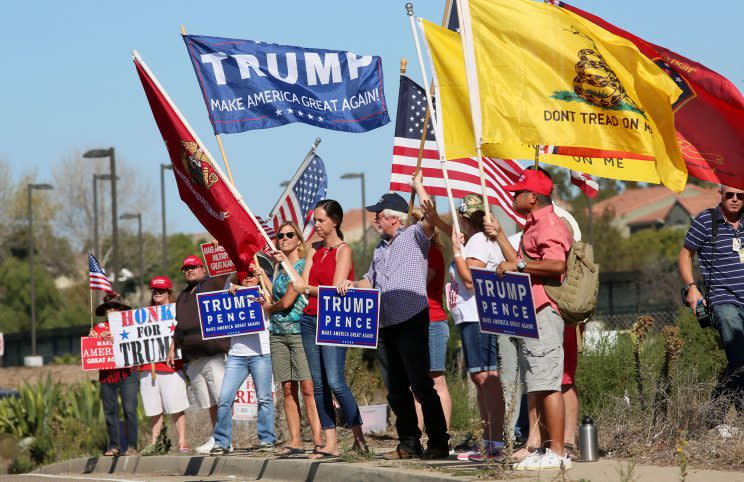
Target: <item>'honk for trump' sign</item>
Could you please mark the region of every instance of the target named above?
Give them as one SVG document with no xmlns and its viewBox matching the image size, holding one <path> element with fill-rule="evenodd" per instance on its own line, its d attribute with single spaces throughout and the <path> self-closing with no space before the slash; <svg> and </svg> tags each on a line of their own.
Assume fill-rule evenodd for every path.
<svg viewBox="0 0 744 482">
<path fill-rule="evenodd" d="M 358 56 L 351 52 L 290 46 L 257 41 L 193 35 L 185 35 L 184 40 L 201 89 L 215 133 L 235 133 L 253 129 L 269 128 L 296 122 L 301 122 L 318 127 L 349 132 L 365 132 L 389 123 L 384 93 L 381 57 L 375 56 Z"/>
<path fill-rule="evenodd" d="M 470 267 L 476 300 L 481 332 L 506 335 L 514 337 L 531 338 L 539 338 L 534 304 L 529 274 L 508 272 L 501 276 L 490 270 Z"/>
<path fill-rule="evenodd" d="M 221 338 L 260 332 L 265 329 L 263 311 L 259 299 L 260 295 L 258 287 L 244 287 L 238 289 L 234 295 L 225 290 L 205 293 L 197 293 L 197 299 L 198 309 L 203 339 Z"/>
<path fill-rule="evenodd" d="M 175 316 L 175 304 L 145 307 L 127 311 L 109 313 L 108 318 L 111 335 L 113 339 L 113 354 L 116 367 L 129 367 L 165 361 L 167 356 L 173 333 L 177 324 Z M 177 359 L 181 355 L 177 353 Z"/>
<path fill-rule="evenodd" d="M 318 310 L 316 338 L 316 345 L 326 345 L 365 348 L 376 348 L 378 339 L 380 291 L 376 289 L 365 289 L 359 288 L 349 289 L 345 296 L 339 295 L 335 287 L 321 286 L 318 289 Z"/>
</svg>

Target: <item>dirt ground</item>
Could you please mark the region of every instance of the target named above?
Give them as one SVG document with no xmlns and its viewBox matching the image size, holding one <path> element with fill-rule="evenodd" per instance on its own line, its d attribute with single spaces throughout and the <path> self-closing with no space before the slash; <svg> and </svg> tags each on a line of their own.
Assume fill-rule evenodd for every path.
<svg viewBox="0 0 744 482">
<path fill-rule="evenodd" d="M 90 372 L 84 372 L 79 365 L 50 365 L 41 367 L 6 367 L 0 368 L 0 388 L 7 389 L 17 389 L 26 381 L 33 384 L 40 379 L 44 379 L 51 373 L 52 380 L 67 383 L 74 383 L 86 380 L 96 380 L 98 375 L 96 371 Z"/>
</svg>

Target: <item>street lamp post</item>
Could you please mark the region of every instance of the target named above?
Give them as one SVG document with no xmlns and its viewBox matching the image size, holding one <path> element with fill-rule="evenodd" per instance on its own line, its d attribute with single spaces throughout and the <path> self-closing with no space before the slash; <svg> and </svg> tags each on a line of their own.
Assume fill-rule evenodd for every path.
<svg viewBox="0 0 744 482">
<path fill-rule="evenodd" d="M 163 274 L 167 274 L 168 264 L 167 246 L 166 225 L 166 211 L 165 188 L 165 170 L 173 170 L 172 164 L 161 164 L 160 174 L 161 188 L 161 200 L 162 222 L 162 270 Z"/>
<path fill-rule="evenodd" d="M 119 269 L 118 244 L 118 224 L 117 199 L 115 155 L 115 149 L 112 147 L 108 149 L 95 149 L 89 150 L 83 154 L 83 158 L 101 158 L 108 157 L 110 161 L 111 191 L 112 219 L 112 262 L 113 284 L 116 288 Z"/>
<path fill-rule="evenodd" d="M 125 213 L 120 216 L 121 220 L 132 219 L 137 219 L 138 225 L 139 262 L 140 294 L 140 306 L 144 306 L 144 288 L 145 284 L 144 279 L 144 269 L 143 246 L 142 224 L 141 213 Z"/>
<path fill-rule="evenodd" d="M 94 238 L 93 243 L 93 251 L 99 259 L 100 258 L 99 243 L 98 211 L 98 202 L 97 181 L 106 180 L 111 180 L 111 174 L 93 174 L 93 234 Z"/>
<path fill-rule="evenodd" d="M 29 237 L 29 257 L 30 279 L 30 301 L 31 327 L 32 349 L 32 356 L 36 356 L 37 349 L 36 330 L 36 309 L 35 305 L 36 299 L 36 295 L 34 271 L 34 247 L 33 224 L 32 193 L 33 189 L 42 190 L 50 190 L 54 188 L 49 184 L 27 184 L 28 196 L 28 215 Z"/>
<path fill-rule="evenodd" d="M 360 179 L 361 183 L 361 197 L 362 207 L 361 211 L 362 223 L 362 241 L 363 251 L 366 257 L 367 249 L 367 238 L 366 234 L 367 230 L 366 223 L 366 209 L 365 186 L 365 173 L 361 172 L 357 173 L 352 172 L 350 173 L 346 173 L 341 176 L 341 179 L 347 180 L 352 179 Z"/>
</svg>

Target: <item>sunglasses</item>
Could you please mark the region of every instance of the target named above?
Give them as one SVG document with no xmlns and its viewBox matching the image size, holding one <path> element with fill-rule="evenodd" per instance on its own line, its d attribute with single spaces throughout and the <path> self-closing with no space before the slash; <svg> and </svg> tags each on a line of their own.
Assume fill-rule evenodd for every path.
<svg viewBox="0 0 744 482">
<path fill-rule="evenodd" d="M 201 267 L 202 266 L 186 266 L 182 268 L 182 272 L 186 272 L 189 271 L 194 270 Z"/>
<path fill-rule="evenodd" d="M 729 200 L 736 196 L 736 199 L 741 201 L 744 200 L 744 193 L 743 193 L 726 192 L 724 195 L 725 199 Z"/>
<path fill-rule="evenodd" d="M 515 191 L 513 194 L 513 199 L 515 199 L 520 195 L 528 191 L 522 190 L 518 190 L 520 191 Z"/>
<path fill-rule="evenodd" d="M 292 239 L 295 237 L 296 233 L 294 232 L 289 232 L 283 233 L 281 232 L 276 235 L 277 240 L 281 240 L 286 236 L 287 239 Z"/>
<path fill-rule="evenodd" d="M 165 294 L 169 291 L 166 289 L 153 288 L 152 291 L 152 293 L 156 295 Z"/>
</svg>

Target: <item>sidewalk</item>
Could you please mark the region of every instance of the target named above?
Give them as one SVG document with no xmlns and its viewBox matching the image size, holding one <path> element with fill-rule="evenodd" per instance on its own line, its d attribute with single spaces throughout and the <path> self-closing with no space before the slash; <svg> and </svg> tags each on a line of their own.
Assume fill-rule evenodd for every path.
<svg viewBox="0 0 744 482">
<path fill-rule="evenodd" d="M 74 459 L 46 466 L 33 473 L 37 474 L 64 475 L 98 474 L 172 476 L 174 480 L 180 480 L 180 476 L 197 476 L 208 477 L 223 476 L 229 479 L 245 480 L 326 481 L 402 481 L 408 482 L 449 481 L 455 480 L 469 481 L 493 478 L 494 474 L 486 465 L 458 461 L 452 457 L 446 460 L 428 461 L 415 460 L 391 462 L 379 459 L 366 462 L 346 463 L 339 459 L 311 460 L 304 458 L 263 458 L 240 455 L 217 457 L 175 456 L 142 457 L 138 456 L 111 458 L 98 457 Z M 604 459 L 594 463 L 575 463 L 572 469 L 565 473 L 565 480 L 620 481 L 636 480 L 640 481 L 667 482 L 678 481 L 682 478 L 678 467 L 635 466 L 629 474 L 630 461 Z M 732 472 L 688 469 L 687 481 L 744 481 L 744 472 Z M 563 480 L 563 475 L 556 471 L 539 473 L 510 472 L 501 479 L 516 478 L 523 480 Z"/>
</svg>

